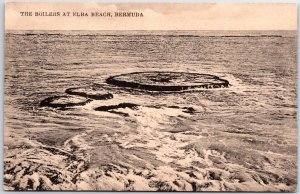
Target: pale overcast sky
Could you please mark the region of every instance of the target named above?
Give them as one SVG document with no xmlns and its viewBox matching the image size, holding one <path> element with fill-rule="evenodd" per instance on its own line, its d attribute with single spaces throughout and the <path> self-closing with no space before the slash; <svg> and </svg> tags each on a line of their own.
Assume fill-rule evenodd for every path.
<svg viewBox="0 0 300 194">
<path fill-rule="evenodd" d="M 297 30 L 297 5 L 288 3 L 129 3 L 36 3 L 7 3 L 5 6 L 5 28 L 8 30 Z M 94 12 L 119 12 L 121 11 L 143 13 L 143 17 L 128 17 L 124 18 L 116 17 L 65 17 L 61 16 L 57 17 L 45 16 L 41 17 L 29 16 L 21 16 L 20 12 L 51 12 L 76 12 L 85 12 L 89 13 Z"/>
</svg>

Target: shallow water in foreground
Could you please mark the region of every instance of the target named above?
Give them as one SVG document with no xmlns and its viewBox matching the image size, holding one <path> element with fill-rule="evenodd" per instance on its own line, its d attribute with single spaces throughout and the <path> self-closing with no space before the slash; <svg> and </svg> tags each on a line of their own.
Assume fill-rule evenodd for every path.
<svg viewBox="0 0 300 194">
<path fill-rule="evenodd" d="M 168 32 L 150 31 L 100 32 L 78 31 L 73 32 L 61 31 L 43 31 L 21 32 L 13 31 L 5 34 L 5 147 L 4 188 L 8 190 L 134 190 L 143 191 L 153 190 L 204 191 L 295 191 L 297 179 L 296 169 L 297 165 L 296 87 L 297 65 L 296 59 L 297 45 L 296 32 L 278 31 L 217 32 L 185 31 Z M 196 93 L 148 94 L 112 89 L 114 98 L 106 100 L 95 100 L 85 105 L 62 110 L 38 106 L 41 101 L 50 96 L 65 95 L 64 91 L 71 87 L 89 86 L 95 83 L 103 83 L 108 76 L 139 71 L 179 71 L 212 74 L 229 81 L 231 85 L 227 88 L 205 90 Z M 130 103 L 142 105 L 134 109 L 126 108 L 118 110 L 125 115 L 93 110 L 100 106 L 116 105 L 120 103 Z M 184 111 L 184 107 L 191 107 L 196 111 L 192 114 Z M 265 34 L 278 36 L 260 36 Z"/>
</svg>

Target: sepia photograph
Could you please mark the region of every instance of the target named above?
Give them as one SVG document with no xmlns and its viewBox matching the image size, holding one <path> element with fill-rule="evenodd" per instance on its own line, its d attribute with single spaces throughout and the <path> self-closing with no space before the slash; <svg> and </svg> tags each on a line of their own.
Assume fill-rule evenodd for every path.
<svg viewBox="0 0 300 194">
<path fill-rule="evenodd" d="M 5 4 L 4 67 L 4 145 L 3 189 L 7 191 L 122 191 L 267 192 L 297 192 L 297 41 L 297 3 L 70 3 L 9 2 Z"/>
</svg>

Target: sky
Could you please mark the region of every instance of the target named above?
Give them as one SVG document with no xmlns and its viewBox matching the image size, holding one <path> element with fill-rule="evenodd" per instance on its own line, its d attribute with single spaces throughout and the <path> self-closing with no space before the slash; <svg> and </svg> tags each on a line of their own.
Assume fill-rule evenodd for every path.
<svg viewBox="0 0 300 194">
<path fill-rule="evenodd" d="M 20 2 L 16 3 L 6 3 L 5 8 L 5 29 L 8 30 L 297 30 L 297 4 L 289 3 L 56 3 L 37 3 Z M 142 13 L 143 17 L 90 17 L 91 12 L 111 12 L 113 16 L 115 12 L 133 12 Z M 37 12 L 70 12 L 71 16 L 25 16 L 21 16 L 20 12 L 33 12 L 33 15 Z M 72 12 L 86 12 L 90 16 L 82 17 L 72 16 Z"/>
</svg>

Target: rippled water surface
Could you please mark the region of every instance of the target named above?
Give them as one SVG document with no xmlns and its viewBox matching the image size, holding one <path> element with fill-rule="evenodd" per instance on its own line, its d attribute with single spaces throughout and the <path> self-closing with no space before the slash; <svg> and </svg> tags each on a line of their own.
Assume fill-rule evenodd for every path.
<svg viewBox="0 0 300 194">
<path fill-rule="evenodd" d="M 229 191 L 296 191 L 296 167 L 297 137 L 296 114 L 297 41 L 296 32 L 290 31 L 251 31 L 237 32 L 215 31 L 121 31 L 10 31 L 5 34 L 5 152 L 4 186 L 9 190 L 130 190 Z M 109 76 L 139 71 L 170 71 L 212 74 L 229 81 L 231 87 L 205 90 L 194 93 L 148 94 L 111 88 L 114 98 L 106 100 L 95 100 L 83 106 L 77 106 L 63 110 L 39 106 L 41 101 L 50 96 L 65 95 L 65 89 L 73 87 L 81 87 L 104 83 Z M 141 105 L 136 109 L 125 108 L 118 110 L 126 115 L 95 111 L 98 106 L 116 105 L 120 103 L 132 103 Z M 191 107 L 196 111 L 192 114 L 184 111 L 186 107 Z"/>
</svg>

